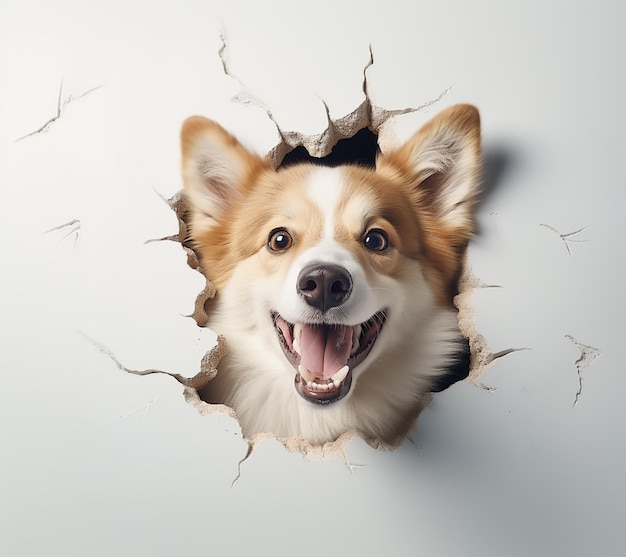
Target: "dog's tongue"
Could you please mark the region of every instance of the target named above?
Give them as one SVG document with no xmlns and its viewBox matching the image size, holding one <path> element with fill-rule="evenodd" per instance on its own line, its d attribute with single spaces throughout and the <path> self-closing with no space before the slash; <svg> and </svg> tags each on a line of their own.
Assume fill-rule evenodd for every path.
<svg viewBox="0 0 626 557">
<path fill-rule="evenodd" d="M 319 378 L 328 379 L 345 366 L 351 352 L 353 331 L 352 327 L 346 326 L 311 325 L 303 324 L 300 342 L 301 365 L 307 369 L 313 375 Z"/>
</svg>

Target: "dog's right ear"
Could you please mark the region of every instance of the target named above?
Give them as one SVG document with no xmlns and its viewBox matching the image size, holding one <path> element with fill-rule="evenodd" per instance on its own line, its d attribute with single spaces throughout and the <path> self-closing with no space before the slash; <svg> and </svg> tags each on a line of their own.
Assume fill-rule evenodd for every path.
<svg viewBox="0 0 626 557">
<path fill-rule="evenodd" d="M 237 139 L 212 120 L 199 116 L 192 116 L 185 121 L 181 130 L 182 170 L 185 194 L 189 202 L 196 226 L 209 226 L 217 224 L 222 216 L 240 197 L 250 177 L 261 168 L 270 165 L 267 161 L 245 149 Z"/>
</svg>

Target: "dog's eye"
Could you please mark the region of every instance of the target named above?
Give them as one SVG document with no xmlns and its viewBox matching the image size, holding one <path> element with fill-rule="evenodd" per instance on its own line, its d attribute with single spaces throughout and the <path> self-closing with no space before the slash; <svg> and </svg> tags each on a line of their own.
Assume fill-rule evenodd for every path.
<svg viewBox="0 0 626 557">
<path fill-rule="evenodd" d="M 376 251 L 380 252 L 386 250 L 389 246 L 389 240 L 387 234 L 383 230 L 379 229 L 372 229 L 366 233 L 362 241 L 363 245 L 368 249 L 372 251 Z"/>
<path fill-rule="evenodd" d="M 285 251 L 292 247 L 294 243 L 294 239 L 288 231 L 282 228 L 279 228 L 272 231 L 269 236 L 267 245 L 270 250 L 276 252 Z"/>
</svg>

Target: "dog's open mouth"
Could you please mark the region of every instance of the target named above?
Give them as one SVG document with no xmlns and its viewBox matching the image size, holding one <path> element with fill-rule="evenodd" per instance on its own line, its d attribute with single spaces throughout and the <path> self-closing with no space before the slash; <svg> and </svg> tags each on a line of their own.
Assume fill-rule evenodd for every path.
<svg viewBox="0 0 626 557">
<path fill-rule="evenodd" d="M 273 311 L 272 317 L 279 341 L 287 359 L 296 368 L 295 387 L 298 393 L 307 401 L 322 404 L 338 401 L 349 393 L 352 382 L 352 370 L 368 356 L 386 320 L 386 311 L 380 311 L 364 322 L 355 326 L 327 324 L 290 323 Z"/>
</svg>

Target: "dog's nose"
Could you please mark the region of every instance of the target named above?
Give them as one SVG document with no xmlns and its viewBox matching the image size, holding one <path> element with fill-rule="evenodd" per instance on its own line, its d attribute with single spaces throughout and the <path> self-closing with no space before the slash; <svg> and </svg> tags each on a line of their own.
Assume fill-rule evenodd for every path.
<svg viewBox="0 0 626 557">
<path fill-rule="evenodd" d="M 322 264 L 316 263 L 303 268 L 298 277 L 297 286 L 298 293 L 303 296 L 306 302 L 310 305 L 322 311 L 341 305 L 349 296 L 352 290 L 352 278 L 349 272 L 344 268 L 340 266 L 332 264 Z"/>
</svg>

